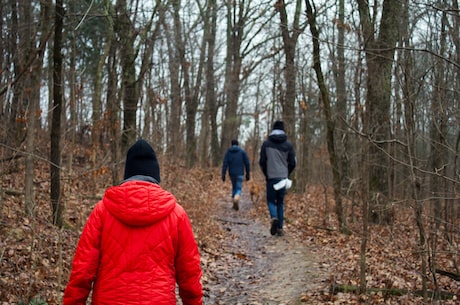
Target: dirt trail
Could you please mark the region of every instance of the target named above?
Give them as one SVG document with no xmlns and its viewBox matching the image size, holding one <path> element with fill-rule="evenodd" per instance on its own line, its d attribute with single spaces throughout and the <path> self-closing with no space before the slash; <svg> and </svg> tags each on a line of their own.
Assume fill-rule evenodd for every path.
<svg viewBox="0 0 460 305">
<path fill-rule="evenodd" d="M 303 296 L 306 292 L 324 288 L 325 272 L 321 268 L 319 255 L 305 244 L 294 238 L 292 233 L 286 228 L 284 237 L 270 236 L 268 218 L 261 215 L 254 217 L 254 208 L 248 197 L 243 195 L 239 211 L 234 211 L 230 200 L 221 200 L 217 202 L 216 217 L 224 230 L 221 239 L 221 247 L 216 255 L 211 255 L 210 261 L 206 264 L 212 275 L 206 280 L 204 285 L 205 293 L 204 304 L 262 304 L 266 305 L 295 304 L 309 304 L 307 296 Z"/>
</svg>

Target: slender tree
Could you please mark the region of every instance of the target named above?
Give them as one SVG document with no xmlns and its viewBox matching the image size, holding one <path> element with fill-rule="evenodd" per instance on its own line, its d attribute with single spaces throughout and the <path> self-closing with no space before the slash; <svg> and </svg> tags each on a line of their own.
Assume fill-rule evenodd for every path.
<svg viewBox="0 0 460 305">
<path fill-rule="evenodd" d="M 40 84 L 45 45 L 49 36 L 49 23 L 45 20 L 49 20 L 50 14 L 50 3 L 43 2 L 40 8 L 41 14 L 40 22 L 36 28 L 32 22 L 33 10 L 31 5 L 24 5 L 22 9 L 22 20 L 24 20 L 23 26 L 28 30 L 24 32 L 28 35 L 20 38 L 28 42 L 22 51 L 23 61 L 28 62 L 30 56 L 37 56 L 37 58 L 33 63 L 28 72 L 23 76 L 24 90 L 22 97 L 23 101 L 26 106 L 26 120 L 27 124 L 26 145 L 25 170 L 25 181 L 24 185 L 25 201 L 25 213 L 30 216 L 35 216 L 35 210 L 34 185 L 33 186 L 35 161 L 34 152 L 36 137 L 36 133 L 38 126 Z M 33 44 L 34 40 L 30 35 L 36 36 L 38 39 L 37 47 Z"/>
<path fill-rule="evenodd" d="M 169 69 L 170 91 L 170 107 L 168 108 L 169 112 L 167 123 L 167 151 L 171 158 L 179 158 L 183 157 L 182 136 L 183 130 L 181 122 L 181 118 L 183 114 L 183 92 L 181 84 L 181 63 L 184 62 L 185 52 L 185 47 L 182 30 L 182 25 L 180 13 L 181 0 L 175 0 L 171 2 L 173 9 L 173 23 L 171 32 L 169 25 L 165 23 L 164 27 L 167 40 L 167 45 L 170 56 L 169 57 Z"/>
<path fill-rule="evenodd" d="M 206 104 L 205 108 L 206 110 L 205 117 L 209 118 L 209 120 L 203 120 L 202 124 L 207 124 L 209 121 L 210 152 L 204 149 L 203 150 L 206 154 L 210 153 L 212 157 L 210 165 L 216 166 L 220 161 L 217 118 L 218 104 L 216 93 L 215 69 L 214 65 L 215 55 L 215 47 L 217 31 L 217 4 L 215 0 L 209 0 L 206 11 L 204 20 L 205 24 L 205 33 L 204 31 L 206 46 L 206 52 L 207 56 L 205 77 L 206 79 Z"/>
<path fill-rule="evenodd" d="M 122 97 L 124 109 L 123 112 L 123 129 L 121 137 L 121 147 L 122 151 L 126 151 L 128 147 L 137 137 L 136 115 L 139 98 L 138 100 L 137 89 L 138 81 L 136 77 L 136 63 L 137 53 L 134 44 L 138 36 L 138 32 L 132 27 L 134 26 L 130 19 L 129 10 L 126 0 L 117 0 L 116 11 L 115 31 L 120 39 L 118 47 L 120 48 L 121 62 L 121 80 L 123 92 Z"/>
<path fill-rule="evenodd" d="M 226 51 L 225 74 L 225 80 L 224 91 L 225 97 L 224 106 L 224 119 L 222 123 L 222 130 L 226 131 L 222 133 L 220 147 L 221 146 L 219 160 L 232 140 L 230 139 L 238 138 L 239 134 L 239 127 L 241 123 L 241 119 L 238 115 L 238 103 L 240 95 L 241 81 L 241 77 L 243 58 L 241 49 L 249 16 L 248 14 L 252 1 L 226 1 L 227 16 L 226 23 L 227 27 L 226 31 Z"/>
<path fill-rule="evenodd" d="M 445 200 L 450 183 L 446 183 L 444 178 L 448 176 L 448 168 L 444 165 L 449 163 L 448 138 L 448 131 L 447 120 L 448 122 L 447 104 L 448 98 L 444 89 L 447 87 L 446 76 L 446 70 L 443 64 L 443 59 L 437 58 L 435 67 L 433 95 L 431 103 L 431 109 L 432 117 L 430 127 L 431 151 L 430 150 L 429 164 L 430 170 L 434 173 L 431 177 L 430 189 L 433 196 L 431 201 L 433 208 L 434 226 L 431 230 L 430 242 L 429 246 L 424 244 L 425 239 L 422 236 L 423 222 L 418 220 L 419 229 L 422 266 L 425 266 L 428 254 L 429 256 L 430 270 L 435 270 L 437 264 L 438 238 L 441 227 L 441 223 L 444 218 L 442 214 L 445 210 L 441 207 L 446 206 L 447 201 Z M 444 10 L 441 14 L 441 29 L 439 45 L 439 54 L 443 56 L 446 54 L 447 34 L 447 27 L 448 25 L 447 14 Z M 437 285 L 436 273 L 432 271 L 433 281 Z M 421 202 L 418 202 L 418 209 L 424 210 Z M 425 252 L 428 247 L 432 250 L 429 254 Z"/>
<path fill-rule="evenodd" d="M 284 0 L 278 0 L 275 4 L 275 8 L 278 13 L 280 18 L 281 34 L 283 42 L 283 46 L 285 59 L 284 76 L 285 87 L 283 91 L 285 93 L 281 96 L 282 116 L 286 123 L 286 127 L 287 131 L 294 140 L 296 137 L 296 127 L 295 129 L 296 116 L 295 112 L 296 106 L 296 94 L 297 90 L 296 85 L 296 71 L 295 58 L 298 39 L 303 30 L 300 26 L 300 19 L 302 12 L 302 0 L 296 0 L 295 4 L 294 13 L 291 30 L 289 26 L 288 15 L 286 8 L 286 4 Z"/>
<path fill-rule="evenodd" d="M 52 223 L 61 228 L 63 223 L 62 218 L 61 188 L 60 177 L 61 151 L 61 147 L 60 143 L 61 139 L 61 113 L 63 106 L 63 84 L 62 71 L 63 67 L 62 50 L 63 23 L 65 12 L 63 4 L 63 0 L 57 0 L 55 10 L 55 18 L 53 54 L 53 104 L 52 119 L 50 143 L 51 143 L 50 158 L 51 188 L 50 193 L 52 209 Z"/>
<path fill-rule="evenodd" d="M 333 64 L 332 68 L 334 73 L 334 78 L 336 86 L 336 111 L 333 117 L 335 122 L 334 137 L 337 154 L 340 159 L 340 171 L 342 178 L 342 189 L 348 189 L 351 179 L 350 174 L 350 166 L 349 164 L 351 147 L 346 129 L 347 116 L 347 102 L 348 100 L 346 86 L 347 85 L 346 78 L 345 38 L 345 35 L 351 31 L 350 25 L 345 20 L 345 0 L 338 0 L 338 16 L 336 20 L 337 36 L 337 42 L 335 50 L 336 56 L 333 55 Z"/>
<path fill-rule="evenodd" d="M 417 104 L 417 85 L 412 80 L 421 78 L 416 76 L 415 60 L 414 56 L 410 50 L 409 15 L 409 1 L 403 1 L 403 20 L 401 28 L 401 33 L 400 44 L 405 47 L 400 52 L 398 62 L 399 63 L 397 71 L 402 70 L 400 82 L 401 83 L 402 103 L 402 110 L 404 126 L 404 140 L 407 144 L 403 148 L 405 152 L 404 164 L 407 164 L 407 171 L 410 177 L 408 186 L 410 199 L 415 203 L 414 216 L 419 235 L 417 243 L 418 247 L 417 252 L 420 253 L 421 263 L 421 270 L 422 290 L 425 297 L 427 296 L 427 277 L 425 275 L 427 271 L 426 239 L 426 231 L 423 219 L 424 210 L 422 197 L 421 180 L 419 169 L 421 161 L 417 147 L 417 118 L 416 114 Z"/>
<path fill-rule="evenodd" d="M 107 91 L 106 96 L 109 128 L 108 132 L 110 141 L 110 146 L 112 166 L 111 165 L 112 181 L 113 184 L 119 183 L 120 179 L 119 173 L 120 171 L 119 161 L 121 157 L 121 150 L 119 138 L 120 138 L 120 105 L 121 104 L 119 91 L 117 89 L 117 61 L 118 59 L 115 45 L 111 44 L 108 58 L 107 69 L 108 76 L 107 85 Z M 113 39 L 113 37 L 108 39 Z"/>
<path fill-rule="evenodd" d="M 315 70 L 317 81 L 319 87 L 326 123 L 326 139 L 329 156 L 329 160 L 331 164 L 333 177 L 334 196 L 336 209 L 336 213 L 340 229 L 343 233 L 347 231 L 345 217 L 343 212 L 342 195 L 341 196 L 342 178 L 339 166 L 339 158 L 337 154 L 334 140 L 335 126 L 332 112 L 329 92 L 325 82 L 321 66 L 321 62 L 319 36 L 319 31 L 316 22 L 316 11 L 314 11 L 312 4 L 309 0 L 305 0 L 307 17 L 313 42 L 313 69 Z"/>
</svg>

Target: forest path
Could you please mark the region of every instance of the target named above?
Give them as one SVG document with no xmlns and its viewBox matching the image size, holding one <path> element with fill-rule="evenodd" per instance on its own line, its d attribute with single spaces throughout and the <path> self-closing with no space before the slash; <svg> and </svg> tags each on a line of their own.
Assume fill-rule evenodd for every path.
<svg viewBox="0 0 460 305">
<path fill-rule="evenodd" d="M 314 304 L 308 301 L 308 294 L 320 290 L 324 290 L 327 279 L 327 275 L 320 262 L 321 254 L 298 238 L 287 228 L 283 237 L 271 236 L 269 230 L 269 220 L 267 214 L 262 215 L 262 206 L 256 209 L 247 195 L 243 194 L 238 212 L 232 209 L 232 203 L 230 198 L 220 199 L 216 204 L 215 217 L 222 226 L 223 232 L 220 238 L 220 248 L 218 253 L 203 253 L 202 258 L 209 277 L 203 280 L 205 293 L 204 304 L 246 304 L 251 305 Z M 265 205 L 264 200 L 260 200 L 259 205 Z"/>
</svg>

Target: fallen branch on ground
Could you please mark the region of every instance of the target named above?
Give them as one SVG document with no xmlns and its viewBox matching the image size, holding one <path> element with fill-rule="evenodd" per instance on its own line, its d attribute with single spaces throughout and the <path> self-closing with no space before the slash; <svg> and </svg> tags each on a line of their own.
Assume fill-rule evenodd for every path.
<svg viewBox="0 0 460 305">
<path fill-rule="evenodd" d="M 393 296 L 400 296 L 408 294 L 413 294 L 417 296 L 423 296 L 423 291 L 419 290 L 413 291 L 403 289 L 391 288 L 367 288 L 365 293 L 381 293 L 382 295 Z M 357 286 L 345 285 L 341 285 L 336 283 L 332 283 L 330 287 L 330 294 L 345 293 L 359 293 L 359 287 Z M 444 291 L 434 292 L 436 291 L 427 291 L 427 295 L 432 299 L 439 300 L 446 300 L 454 298 L 455 294 L 450 292 Z"/>
<path fill-rule="evenodd" d="M 460 281 L 460 275 L 458 274 L 443 270 L 439 269 L 436 269 L 435 272 L 439 274 L 443 275 L 455 280 L 456 281 Z"/>
</svg>

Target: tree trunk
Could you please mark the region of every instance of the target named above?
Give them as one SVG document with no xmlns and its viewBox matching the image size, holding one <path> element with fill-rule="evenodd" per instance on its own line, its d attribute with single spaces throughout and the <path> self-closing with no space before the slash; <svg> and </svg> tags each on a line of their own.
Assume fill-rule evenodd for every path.
<svg viewBox="0 0 460 305">
<path fill-rule="evenodd" d="M 457 0 L 453 0 L 453 12 L 455 12 L 453 25 L 450 29 L 452 31 L 451 35 L 453 42 L 455 46 L 455 53 L 456 63 L 460 62 L 460 9 L 459 4 Z M 449 200 L 451 204 L 449 207 L 450 209 L 450 213 L 446 213 L 446 217 L 448 217 L 451 219 L 446 219 L 446 224 L 447 224 L 445 228 L 447 237 L 449 239 L 453 238 L 453 233 L 456 229 L 455 221 L 457 217 L 459 209 L 457 204 L 452 201 Z M 457 132 L 457 137 L 454 149 L 454 167 L 452 171 L 456 175 L 460 170 L 459 166 L 460 148 L 460 129 Z M 456 102 L 454 108 L 459 109 L 460 105 L 460 69 L 456 69 L 455 78 L 455 90 L 453 98 Z M 452 179 L 451 186 L 452 192 L 458 192 L 458 184 L 456 179 Z M 455 267 L 458 271 L 458 264 L 456 260 L 452 260 Z"/>
<path fill-rule="evenodd" d="M 36 123 L 35 112 L 37 108 L 38 100 L 37 96 L 35 96 L 36 90 L 34 82 L 34 77 L 33 73 L 26 73 L 23 78 L 24 90 L 22 94 L 21 103 L 25 104 L 24 117 L 27 123 L 26 136 L 25 178 L 25 185 L 24 189 L 25 193 L 25 215 L 34 216 L 34 210 L 35 202 L 33 185 L 34 173 L 34 145 L 36 130 Z M 24 43 L 24 47 L 21 51 L 22 55 L 19 55 L 25 63 L 27 59 L 34 51 L 30 41 L 33 41 L 32 35 L 35 35 L 33 28 L 31 24 L 32 20 L 31 3 L 22 6 L 21 10 L 24 23 L 22 26 L 26 35 L 20 37 L 21 40 L 28 43 Z M 39 71 L 35 71 L 35 73 L 39 73 Z"/>
<path fill-rule="evenodd" d="M 68 146 L 70 147 L 69 151 L 67 155 L 67 176 L 72 177 L 73 166 L 74 150 L 73 148 L 75 144 L 76 140 L 78 124 L 77 109 L 77 86 L 76 63 L 78 50 L 77 50 L 75 33 L 73 33 L 70 38 L 69 44 L 71 49 L 69 52 L 69 73 L 68 71 L 69 91 L 70 95 L 68 99 L 69 103 L 68 107 L 70 116 L 69 120 L 68 137 Z"/>
<path fill-rule="evenodd" d="M 108 131 L 110 143 L 111 159 L 111 170 L 112 184 L 114 185 L 120 182 L 120 160 L 121 150 L 119 138 L 120 138 L 119 130 L 120 122 L 119 114 L 120 104 L 120 99 L 117 93 L 117 54 L 116 50 L 117 46 L 113 43 L 115 32 L 111 29 L 107 38 L 107 42 L 110 46 L 107 63 L 107 93 L 106 97 L 107 103 L 108 121 Z M 107 17 L 109 22 L 109 26 L 114 30 L 114 21 L 112 17 L 113 15 L 113 9 L 108 0 L 106 1 Z"/>
<path fill-rule="evenodd" d="M 313 79 L 309 77 L 305 77 L 305 79 L 300 79 L 299 81 L 303 98 L 300 107 L 300 122 L 299 126 L 296 153 L 298 165 L 297 166 L 303 170 L 296 172 L 296 190 L 302 193 L 306 191 L 310 169 L 309 165 L 310 163 L 311 153 L 310 144 L 311 136 L 310 128 L 311 118 L 309 109 L 310 105 L 309 101 L 316 101 L 316 94 L 312 91 Z"/>
<path fill-rule="evenodd" d="M 368 70 L 366 108 L 369 113 L 370 125 L 364 127 L 372 143 L 370 147 L 369 187 L 371 194 L 371 198 L 379 198 L 384 200 L 370 202 L 370 209 L 373 223 L 388 223 L 392 221 L 391 215 L 392 211 L 387 205 L 388 197 L 390 164 L 388 156 L 389 149 L 388 142 L 391 136 L 390 123 L 391 72 L 394 59 L 395 45 L 398 40 L 402 6 L 401 2 L 397 0 L 384 0 L 379 30 L 375 31 L 376 21 L 371 19 L 369 3 L 363 0 L 357 0 L 358 4 L 362 31 L 364 38 L 364 48 L 366 56 Z M 378 37 L 374 37 L 376 32 L 380 33 Z"/>
<path fill-rule="evenodd" d="M 21 92 L 15 91 L 20 95 L 15 95 L 18 102 L 14 107 L 17 107 L 19 117 L 15 118 L 17 127 L 24 123 L 21 133 L 25 132 L 25 148 L 26 152 L 25 161 L 24 191 L 25 197 L 25 214 L 32 217 L 35 215 L 34 180 L 34 175 L 35 159 L 34 154 L 36 130 L 38 126 L 40 91 L 40 86 L 44 54 L 44 50 L 49 36 L 49 31 L 50 3 L 44 2 L 40 6 L 40 22 L 37 27 L 33 21 L 33 8 L 31 3 L 24 3 L 20 6 L 14 19 L 19 24 L 21 29 L 15 34 L 19 48 L 16 53 L 15 70 L 19 71 L 17 86 L 21 88 Z M 34 40 L 38 37 L 38 41 Z"/>
<path fill-rule="evenodd" d="M 120 43 L 119 47 L 121 51 L 121 64 L 123 96 L 123 104 L 124 108 L 123 113 L 123 127 L 121 139 L 121 147 L 122 151 L 127 151 L 129 145 L 133 143 L 136 139 L 138 137 L 136 125 L 136 117 L 138 101 L 137 90 L 136 67 L 136 60 L 137 54 L 134 47 L 134 42 L 137 36 L 136 32 L 132 27 L 132 23 L 129 19 L 129 15 L 126 0 L 118 0 L 116 6 L 117 16 L 116 31 L 119 35 Z"/>
<path fill-rule="evenodd" d="M 215 87 L 214 63 L 215 51 L 216 29 L 217 31 L 217 9 L 216 0 L 209 1 L 206 19 L 207 25 L 205 28 L 206 43 L 207 49 L 206 74 L 206 108 L 207 112 L 205 117 L 209 118 L 210 153 L 211 159 L 210 166 L 216 166 L 221 162 L 220 157 L 219 148 L 217 118 L 218 106 Z M 203 124 L 207 124 L 204 121 Z"/>
<path fill-rule="evenodd" d="M 242 119 L 238 115 L 238 104 L 240 93 L 241 80 L 240 77 L 242 65 L 241 46 L 243 40 L 247 17 L 245 11 L 244 1 L 227 1 L 227 43 L 224 92 L 225 94 L 225 100 L 224 119 L 222 123 L 222 133 L 220 147 L 220 154 L 218 159 L 221 159 L 225 151 L 230 144 L 232 139 L 238 139 L 239 133 L 239 127 Z"/>
<path fill-rule="evenodd" d="M 60 144 L 61 134 L 61 114 L 63 103 L 63 90 L 62 69 L 62 53 L 61 55 L 62 43 L 63 21 L 65 13 L 63 5 L 63 0 L 56 0 L 55 17 L 55 28 L 53 54 L 53 109 L 52 114 L 51 137 L 50 161 L 51 185 L 50 196 L 52 208 L 52 223 L 60 228 L 62 225 L 62 211 L 60 183 L 61 146 Z"/>
<path fill-rule="evenodd" d="M 173 19 L 174 23 L 173 30 L 173 37 L 171 37 L 170 31 L 166 31 L 167 44 L 170 56 L 169 59 L 170 95 L 171 101 L 167 123 L 167 132 L 168 136 L 167 141 L 167 148 L 168 154 L 173 158 L 180 158 L 184 156 L 183 148 L 181 148 L 182 130 L 181 118 L 182 114 L 182 89 L 180 75 L 180 70 L 181 64 L 185 55 L 185 47 L 182 41 L 182 27 L 178 8 L 181 4 L 181 0 L 174 0 L 172 2 L 174 9 L 174 15 Z M 165 24 L 166 29 L 170 26 Z"/>
<path fill-rule="evenodd" d="M 21 62 L 26 60 L 23 57 L 23 50 L 28 49 L 23 45 L 21 45 L 22 38 L 24 35 L 20 33 L 18 5 L 16 1 L 11 1 L 11 33 L 9 41 L 11 48 L 11 53 L 17 55 L 12 58 L 13 68 L 13 72 L 15 79 L 17 79 L 16 83 L 13 88 L 12 102 L 10 103 L 9 116 L 9 124 L 10 128 L 7 128 L 7 138 L 8 142 L 13 144 L 10 146 L 16 146 L 25 139 L 20 131 L 24 129 L 24 117 L 21 116 L 22 94 L 24 91 L 23 84 L 19 77 L 24 73 L 25 66 L 24 68 Z"/>
<path fill-rule="evenodd" d="M 278 0 L 275 5 L 280 17 L 281 29 L 285 59 L 284 79 L 286 86 L 281 100 L 282 110 L 282 118 L 285 122 L 286 131 L 290 136 L 293 142 L 295 142 L 296 136 L 295 122 L 296 122 L 295 106 L 296 100 L 296 77 L 295 54 L 298 37 L 302 31 L 299 26 L 301 13 L 301 0 L 296 0 L 292 29 L 292 31 L 289 30 L 288 18 L 286 8 L 285 0 Z"/>
<path fill-rule="evenodd" d="M 365 293 L 367 286 L 366 274 L 367 276 L 367 246 L 369 238 L 369 203 L 370 199 L 369 192 L 369 185 L 365 183 L 361 183 L 362 205 L 362 227 L 360 251 L 360 261 L 359 265 L 360 269 L 359 276 L 359 289 L 360 293 Z M 363 151 L 361 163 L 361 171 L 363 176 L 368 172 L 367 165 L 368 167 L 369 147 L 369 142 L 364 143 Z"/>
<path fill-rule="evenodd" d="M 113 27 L 112 22 L 109 21 L 110 26 L 108 28 L 107 38 L 104 49 L 99 59 L 94 77 L 94 87 L 92 109 L 92 130 L 91 134 L 92 138 L 91 140 L 92 150 L 96 152 L 98 151 L 101 139 L 100 140 L 103 125 L 102 108 L 102 82 L 104 65 L 106 61 L 110 51 L 112 42 L 112 35 Z M 111 16 L 107 16 L 108 19 L 111 20 Z M 107 10 L 110 10 L 110 7 L 106 7 Z M 106 5 L 110 5 L 108 2 Z M 109 103 L 112 101 L 108 101 Z"/>
<path fill-rule="evenodd" d="M 444 198 L 448 198 L 447 191 L 448 184 L 444 180 L 447 175 L 447 165 L 449 162 L 449 152 L 447 148 L 449 144 L 446 138 L 448 137 L 447 125 L 448 117 L 445 111 L 448 106 L 445 101 L 449 99 L 444 94 L 444 88 L 447 88 L 444 72 L 443 60 L 437 57 L 435 69 L 433 96 L 431 103 L 431 111 L 432 119 L 430 129 L 430 139 L 431 147 L 429 165 L 432 172 L 431 178 L 430 189 L 432 196 L 431 202 L 433 209 L 434 227 L 430 231 L 430 246 L 430 253 L 421 252 L 422 260 L 422 264 L 426 256 L 430 255 L 429 260 L 431 270 L 435 269 L 437 264 L 437 253 L 438 235 L 440 232 L 442 216 L 442 206 L 447 204 Z M 441 23 L 441 33 L 439 45 L 439 54 L 446 57 L 446 39 L 448 22 L 446 12 L 442 12 Z M 437 283 L 436 272 L 431 272 L 436 289 L 438 290 Z M 421 243 L 421 247 L 425 246 Z"/>
<path fill-rule="evenodd" d="M 319 88 L 321 95 L 321 100 L 323 104 L 324 114 L 326 121 L 327 145 L 329 155 L 329 159 L 332 169 L 333 179 L 334 197 L 336 206 L 336 214 L 341 232 L 347 232 L 346 221 L 343 211 L 342 197 L 341 192 L 342 180 L 339 168 L 339 158 L 336 153 L 334 137 L 335 128 L 332 114 L 330 98 L 321 67 L 321 63 L 319 39 L 319 32 L 316 23 L 316 12 L 314 12 L 309 0 L 306 0 L 306 11 L 313 42 L 313 67 L 315 71 Z"/>
<path fill-rule="evenodd" d="M 340 160 L 339 162 L 341 178 L 341 190 L 349 189 L 352 178 L 350 175 L 350 152 L 354 149 L 349 142 L 349 134 L 345 131 L 347 127 L 345 123 L 347 120 L 347 100 L 346 78 L 345 49 L 345 32 L 350 30 L 349 25 L 345 23 L 345 0 L 339 0 L 338 5 L 338 20 L 336 21 L 337 33 L 338 31 L 337 45 L 335 62 L 333 67 L 337 91 L 337 100 L 336 113 L 333 117 L 336 123 L 336 127 L 334 131 L 335 135 L 334 136 L 337 154 Z"/>
<path fill-rule="evenodd" d="M 402 36 L 405 38 L 401 40 L 402 49 L 400 57 L 400 64 L 399 66 L 402 70 L 403 79 L 401 80 L 403 91 L 402 89 L 403 112 L 405 140 L 407 142 L 404 163 L 407 164 L 407 172 L 410 178 L 409 190 L 409 194 L 415 205 L 415 220 L 419 233 L 418 247 L 415 251 L 420 254 L 421 262 L 421 268 L 420 272 L 422 281 L 422 290 L 425 297 L 427 296 L 427 281 L 426 274 L 427 270 L 426 235 L 423 220 L 423 201 L 421 197 L 421 189 L 422 177 L 420 177 L 418 171 L 420 156 L 417 155 L 417 143 L 416 100 L 417 89 L 412 80 L 416 77 L 414 71 L 416 69 L 413 56 L 411 51 L 403 48 L 410 45 L 408 30 L 408 17 L 409 1 L 404 1 L 403 17 Z"/>
<path fill-rule="evenodd" d="M 32 44 L 25 53 L 29 56 L 35 53 L 37 57 L 31 68 L 32 73 L 27 73 L 27 79 L 29 86 L 25 93 L 25 97 L 28 101 L 28 120 L 29 125 L 27 129 L 26 148 L 25 193 L 25 201 L 26 215 L 35 216 L 35 207 L 34 188 L 33 181 L 35 176 L 34 171 L 35 164 L 34 159 L 34 152 L 36 132 L 39 124 L 40 108 L 39 102 L 40 100 L 40 86 L 44 54 L 44 50 L 49 36 L 50 25 L 48 21 L 50 17 L 51 6 L 51 2 L 43 1 L 40 7 L 41 17 L 39 27 L 33 31 L 32 18 L 32 9 L 29 5 L 25 19 L 29 23 L 30 33 L 32 35 L 32 31 L 40 33 L 39 39 L 38 50 Z M 33 43 L 33 37 L 27 37 Z"/>
<path fill-rule="evenodd" d="M 187 62 L 185 53 L 186 49 L 186 43 L 182 36 L 181 15 L 180 17 L 181 1 L 179 0 L 173 1 L 174 13 L 174 18 L 175 48 L 178 53 L 178 58 L 183 78 L 184 79 L 178 81 L 178 88 L 181 82 L 184 90 L 186 117 L 186 131 L 185 129 L 186 140 L 185 159 L 187 168 L 194 167 L 197 156 L 196 151 L 196 139 L 195 135 L 196 121 L 196 115 L 198 103 L 198 96 L 194 97 L 191 90 L 190 72 L 190 63 Z M 181 141 L 177 138 L 177 143 L 172 144 L 183 151 L 180 146 Z M 177 128 L 176 129 L 180 130 L 179 126 L 181 125 L 179 120 Z M 201 68 L 204 60 L 199 63 Z M 201 54 L 205 51 L 201 47 Z M 199 82 L 200 78 L 196 81 Z"/>
<path fill-rule="evenodd" d="M 109 133 L 111 157 L 112 166 L 111 167 L 112 184 L 114 185 L 120 182 L 120 169 L 121 149 L 119 140 L 120 136 L 119 128 L 120 124 L 119 110 L 120 106 L 120 101 L 116 93 L 117 89 L 116 82 L 117 82 L 116 55 L 116 47 L 112 44 L 110 53 L 108 60 L 107 102 L 108 103 L 107 107 L 109 124 Z"/>
</svg>

